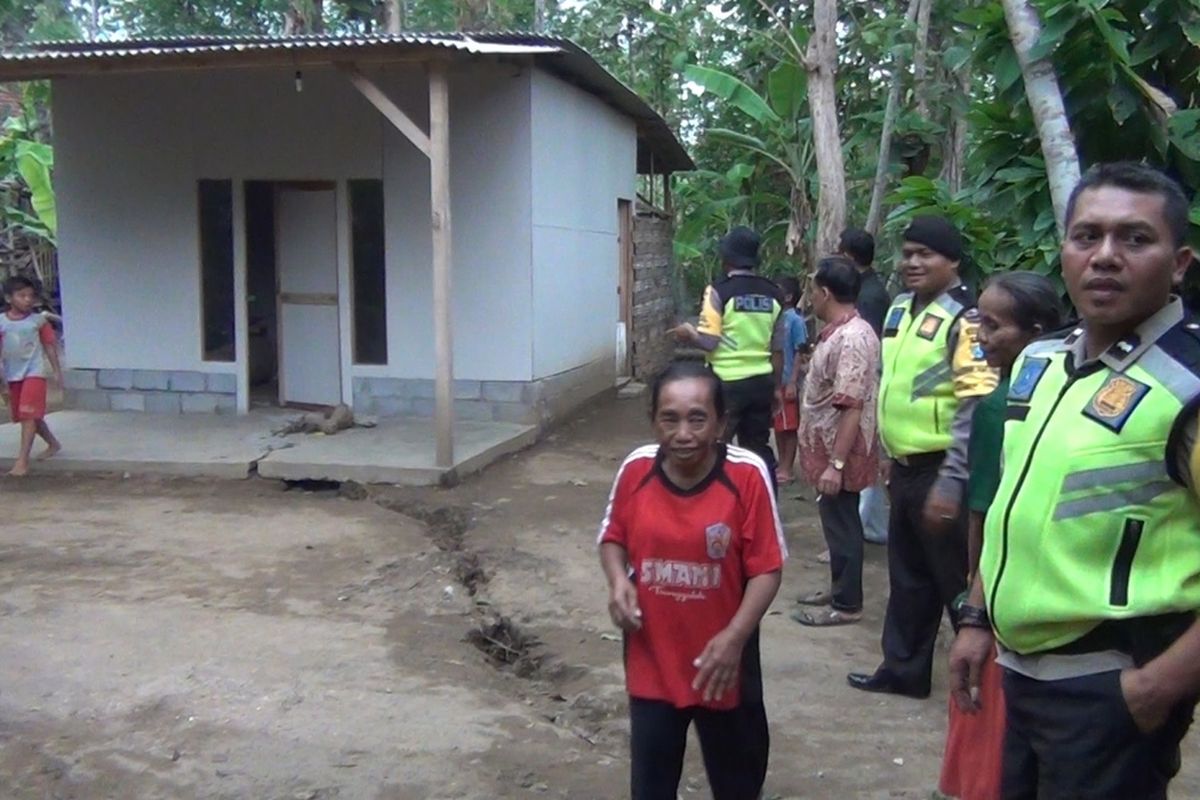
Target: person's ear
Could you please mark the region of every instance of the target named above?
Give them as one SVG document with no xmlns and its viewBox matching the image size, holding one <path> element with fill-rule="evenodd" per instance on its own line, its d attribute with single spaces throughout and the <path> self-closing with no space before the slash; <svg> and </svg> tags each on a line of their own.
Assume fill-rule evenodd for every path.
<svg viewBox="0 0 1200 800">
<path fill-rule="evenodd" d="M 1173 279 L 1174 286 L 1181 286 L 1188 270 L 1191 266 L 1195 257 L 1195 252 L 1189 247 L 1185 246 L 1176 251 Z"/>
</svg>

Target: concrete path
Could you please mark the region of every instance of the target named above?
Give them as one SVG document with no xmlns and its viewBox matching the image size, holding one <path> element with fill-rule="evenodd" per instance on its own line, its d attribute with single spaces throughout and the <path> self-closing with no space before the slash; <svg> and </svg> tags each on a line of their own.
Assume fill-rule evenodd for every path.
<svg viewBox="0 0 1200 800">
<path fill-rule="evenodd" d="M 317 434 L 289 436 L 287 449 L 276 449 L 258 463 L 258 473 L 263 477 L 291 480 L 312 479 L 421 486 L 438 484 L 448 470 L 435 467 L 435 433 L 432 420 L 419 419 L 383 420 L 377 428 L 347 430 L 330 437 Z M 478 471 L 497 459 L 533 444 L 536 439 L 535 427 L 504 423 L 460 421 L 455 426 L 455 473 L 459 477 Z"/>
<path fill-rule="evenodd" d="M 330 480 L 413 485 L 437 485 L 450 470 L 435 467 L 434 431 L 431 419 L 390 419 L 371 429 L 351 429 L 334 435 L 298 434 L 285 437 L 271 434 L 295 414 L 282 412 L 256 412 L 249 415 L 164 415 L 105 412 L 64 411 L 51 414 L 47 420 L 64 449 L 53 459 L 31 465 L 35 472 L 121 473 L 172 475 L 234 479 L 247 478 L 256 467 L 262 477 L 290 480 Z M 456 463 L 453 472 L 459 476 L 478 471 L 496 459 L 534 443 L 537 430 L 531 426 L 463 421 L 455 426 Z M 0 470 L 8 471 L 15 457 L 19 440 L 17 425 L 0 425 Z M 35 456 L 44 445 L 35 443 Z"/>
<path fill-rule="evenodd" d="M 272 428 L 283 424 L 284 417 L 248 416 L 168 415 L 63 411 L 50 414 L 47 421 L 55 435 L 63 444 L 63 451 L 53 459 L 34 463 L 30 469 L 39 472 L 59 472 L 157 474 L 238 479 L 248 477 L 253 465 L 275 447 L 283 445 L 285 440 L 271 435 Z M 0 469 L 10 469 L 19 445 L 18 427 L 11 423 L 0 426 Z M 45 446 L 39 440 L 34 447 L 35 456 Z"/>
</svg>

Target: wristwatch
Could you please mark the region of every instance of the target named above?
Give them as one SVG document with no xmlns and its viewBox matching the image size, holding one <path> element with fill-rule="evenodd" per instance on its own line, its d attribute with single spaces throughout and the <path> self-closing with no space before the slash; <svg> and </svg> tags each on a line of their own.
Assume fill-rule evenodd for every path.
<svg viewBox="0 0 1200 800">
<path fill-rule="evenodd" d="M 958 626 L 984 629 L 991 631 L 990 619 L 986 609 L 982 607 L 963 603 L 958 610 Z"/>
<path fill-rule="evenodd" d="M 830 464 L 835 470 L 840 472 L 844 469 L 845 465 L 844 460 L 836 458 L 832 458 Z"/>
</svg>

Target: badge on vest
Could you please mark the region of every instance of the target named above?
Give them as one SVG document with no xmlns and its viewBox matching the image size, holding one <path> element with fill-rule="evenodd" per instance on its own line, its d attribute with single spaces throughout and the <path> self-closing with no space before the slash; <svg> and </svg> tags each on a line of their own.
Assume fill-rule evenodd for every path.
<svg viewBox="0 0 1200 800">
<path fill-rule="evenodd" d="M 898 332 L 901 321 L 902 322 L 905 312 L 904 307 L 896 307 L 891 310 L 884 326 L 884 337 L 895 336 Z"/>
<path fill-rule="evenodd" d="M 724 558 L 731 542 L 732 536 L 731 528 L 722 523 L 717 523 L 707 527 L 705 531 L 706 536 L 707 554 L 710 559 L 719 560 Z"/>
<path fill-rule="evenodd" d="M 1008 396 L 1008 400 L 1025 403 L 1030 401 L 1033 393 L 1050 364 L 1049 359 L 1041 358 L 1026 358 L 1023 363 L 1020 371 L 1010 385 Z"/>
<path fill-rule="evenodd" d="M 943 319 L 933 314 L 926 314 L 923 319 L 917 332 L 918 336 L 927 340 L 933 340 L 937 334 L 943 322 Z"/>
<path fill-rule="evenodd" d="M 1115 432 L 1119 433 L 1134 410 L 1151 388 L 1147 385 L 1120 374 L 1113 374 L 1093 396 L 1083 411 L 1083 415 Z"/>
</svg>

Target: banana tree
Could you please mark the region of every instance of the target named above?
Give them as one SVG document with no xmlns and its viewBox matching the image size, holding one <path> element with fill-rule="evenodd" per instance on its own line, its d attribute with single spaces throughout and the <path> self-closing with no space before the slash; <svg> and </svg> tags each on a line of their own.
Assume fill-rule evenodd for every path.
<svg viewBox="0 0 1200 800">
<path fill-rule="evenodd" d="M 33 140 L 29 135 L 24 121 L 18 117 L 6 122 L 4 138 L 0 138 L 0 184 L 4 197 L 0 213 L 6 226 L 14 226 L 54 244 L 56 240 L 57 226 L 56 202 L 52 182 L 53 150 L 50 145 Z"/>
<path fill-rule="evenodd" d="M 805 106 L 807 75 L 797 64 L 785 61 L 776 66 L 767 77 L 768 94 L 765 98 L 736 76 L 715 68 L 693 65 L 685 69 L 686 78 L 734 107 L 748 119 L 744 129 L 710 128 L 706 135 L 735 146 L 754 156 L 771 172 L 785 179 L 787 186 L 787 221 L 784 243 L 788 256 L 802 250 L 807 262 L 812 263 L 811 247 L 806 245 L 808 230 L 812 222 L 812 190 L 809 177 L 813 171 L 811 120 L 800 115 Z"/>
</svg>

